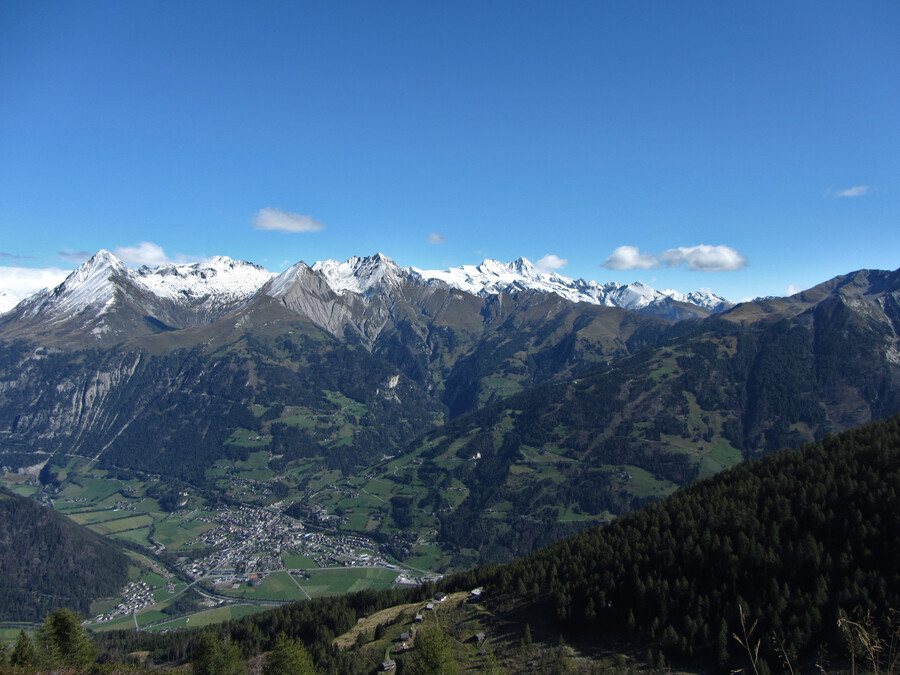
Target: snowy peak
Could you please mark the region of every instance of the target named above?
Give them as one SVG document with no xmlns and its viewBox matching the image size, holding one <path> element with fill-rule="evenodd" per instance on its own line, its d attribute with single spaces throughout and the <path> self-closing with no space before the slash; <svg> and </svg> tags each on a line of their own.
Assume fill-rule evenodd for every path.
<svg viewBox="0 0 900 675">
<path fill-rule="evenodd" d="M 572 302 L 584 302 L 633 310 L 656 310 L 661 305 L 674 302 L 689 304 L 710 312 L 717 312 L 732 306 L 728 301 L 705 291 L 685 294 L 673 290 L 657 291 L 639 282 L 624 284 L 612 282 L 601 284 L 595 281 L 574 280 L 554 272 L 542 272 L 526 258 L 520 258 L 514 262 L 504 263 L 489 258 L 476 266 L 466 265 L 445 270 L 421 270 L 413 267 L 414 272 L 426 279 L 437 279 L 451 286 L 483 297 L 499 293 L 513 293 L 525 290 L 555 293 Z"/>
<path fill-rule="evenodd" d="M 283 298 L 293 289 L 298 286 L 303 286 L 304 280 L 314 275 L 313 271 L 302 261 L 295 264 L 280 274 L 273 278 L 272 282 L 264 290 L 265 295 L 275 298 Z"/>
<path fill-rule="evenodd" d="M 93 257 L 73 271 L 65 281 L 49 293 L 48 303 L 52 303 L 54 311 L 62 314 L 79 312 L 89 307 L 97 307 L 101 313 L 109 309 L 115 298 L 116 285 L 123 279 L 128 278 L 128 269 L 118 258 L 108 251 L 100 250 Z"/>
<path fill-rule="evenodd" d="M 224 256 L 216 256 L 204 262 L 185 264 L 170 264 L 161 266 L 155 269 L 144 267 L 134 271 L 134 278 L 158 297 L 169 299 L 177 303 L 181 303 L 212 298 L 222 301 L 236 301 L 248 299 L 264 284 L 275 275 L 257 265 L 243 261 L 236 261 Z"/>
<path fill-rule="evenodd" d="M 322 275 L 336 293 L 343 294 L 350 292 L 362 295 L 366 295 L 374 289 L 382 285 L 396 285 L 404 276 L 404 272 L 394 261 L 380 253 L 371 256 L 365 257 L 352 257 L 343 263 L 332 260 L 319 261 L 314 264 L 312 269 Z"/>
</svg>

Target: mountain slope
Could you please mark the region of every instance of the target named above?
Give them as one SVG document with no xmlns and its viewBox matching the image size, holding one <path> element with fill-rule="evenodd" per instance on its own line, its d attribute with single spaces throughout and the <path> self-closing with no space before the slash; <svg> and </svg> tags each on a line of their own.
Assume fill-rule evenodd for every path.
<svg viewBox="0 0 900 675">
<path fill-rule="evenodd" d="M 0 467 L 32 466 L 55 454 L 96 458 L 103 469 L 139 471 L 208 488 L 207 469 L 219 459 L 241 459 L 251 447 L 267 451 L 273 469 L 318 470 L 340 470 L 347 478 L 365 474 L 398 486 L 373 532 L 434 533 L 457 567 L 507 559 L 596 522 L 608 520 L 749 457 L 812 440 L 900 410 L 900 362 L 897 358 L 898 273 L 863 271 L 830 282 L 806 297 L 746 304 L 707 319 L 674 323 L 622 309 L 568 301 L 558 294 L 529 290 L 480 297 L 401 269 L 384 257 L 358 258 L 320 272 L 301 263 L 267 282 L 218 320 L 207 322 L 199 312 L 184 329 L 147 321 L 173 304 L 106 256 L 100 256 L 43 300 L 4 315 L 0 350 Z M 80 291 L 88 287 L 97 291 L 77 306 Z M 60 313 L 61 303 L 81 311 Z"/>
<path fill-rule="evenodd" d="M 116 596 L 128 580 L 128 558 L 112 543 L 50 509 L 0 488 L 0 609 L 0 621 L 41 621 L 53 608 L 66 607 L 84 615 L 88 614 L 91 601 L 98 598 Z"/>
<path fill-rule="evenodd" d="M 646 650 L 647 644 L 677 659 L 699 658 L 735 668 L 746 655 L 730 634 L 741 634 L 739 605 L 748 613 L 747 627 L 758 620 L 763 659 L 776 659 L 768 636 L 776 635 L 793 660 L 809 656 L 820 643 L 838 651 L 844 641 L 836 626 L 841 611 L 860 614 L 870 610 L 886 621 L 889 609 L 900 604 L 900 550 L 894 544 L 900 521 L 900 415 L 812 444 L 798 451 L 786 451 L 735 468 L 687 488 L 663 502 L 620 519 L 605 528 L 592 529 L 503 567 L 478 569 L 452 578 L 452 590 L 484 586 L 490 595 L 515 594 L 519 604 L 536 604 L 577 635 L 615 634 Z"/>
<path fill-rule="evenodd" d="M 834 283 L 834 291 L 790 318 L 780 314 L 740 326 L 726 315 L 701 322 L 676 324 L 657 338 L 662 346 L 649 348 L 566 382 L 529 389 L 462 416 L 433 431 L 410 449 L 423 463 L 406 467 L 415 477 L 449 473 L 466 487 L 466 497 L 440 516 L 440 540 L 455 547 L 457 559 L 499 560 L 508 559 L 571 527 L 629 511 L 678 487 L 754 456 L 790 447 L 900 411 L 900 369 L 896 359 L 897 335 L 891 313 L 897 298 L 898 286 L 881 282 L 891 275 L 869 273 L 877 282 L 849 298 L 839 290 L 847 284 Z M 432 503 L 433 497 L 424 496 L 410 505 L 420 508 Z"/>
</svg>

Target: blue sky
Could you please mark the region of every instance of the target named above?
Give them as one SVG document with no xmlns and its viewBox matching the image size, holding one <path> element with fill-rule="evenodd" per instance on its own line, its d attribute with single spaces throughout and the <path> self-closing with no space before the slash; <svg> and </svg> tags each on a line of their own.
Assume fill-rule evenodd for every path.
<svg viewBox="0 0 900 675">
<path fill-rule="evenodd" d="M 195 260 L 218 254 L 256 262 L 277 273 L 292 263 L 383 252 L 405 267 L 438 268 L 523 256 L 570 277 L 644 283 L 686 291 L 707 287 L 733 300 L 760 295 L 783 295 L 859 268 L 900 268 L 900 2 L 880 2 L 327 2 L 10 2 L 0 3 L 0 282 L 19 269 L 71 268 L 99 248 L 111 249 L 132 264 Z"/>
</svg>

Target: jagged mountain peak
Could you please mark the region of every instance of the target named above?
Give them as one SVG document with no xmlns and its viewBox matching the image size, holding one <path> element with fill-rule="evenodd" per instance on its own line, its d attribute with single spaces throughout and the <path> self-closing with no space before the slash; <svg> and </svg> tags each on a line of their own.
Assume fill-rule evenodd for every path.
<svg viewBox="0 0 900 675">
<path fill-rule="evenodd" d="M 134 277 L 157 296 L 170 299 L 176 302 L 182 302 L 192 299 L 216 297 L 225 300 L 248 299 L 265 283 L 276 275 L 253 263 L 232 259 L 226 256 L 215 256 L 207 260 L 181 264 L 171 263 L 154 268 L 144 266 L 134 271 Z"/>
<path fill-rule="evenodd" d="M 271 283 L 264 287 L 263 291 L 265 295 L 275 298 L 282 298 L 288 294 L 295 286 L 311 275 L 316 276 L 312 269 L 305 262 L 301 261 L 296 263 L 280 274 L 272 279 Z"/>
<path fill-rule="evenodd" d="M 640 282 L 625 284 L 610 282 L 602 284 L 595 281 L 574 280 L 555 272 L 543 271 L 523 256 L 513 262 L 505 263 L 492 259 L 487 259 L 477 266 L 468 265 L 444 270 L 412 270 L 426 279 L 437 279 L 453 287 L 484 297 L 500 293 L 514 293 L 526 290 L 555 293 L 572 302 L 584 302 L 646 312 L 672 318 L 686 318 L 693 310 L 675 307 L 673 303 L 695 306 L 700 311 L 693 316 L 720 311 L 733 305 L 726 300 L 707 292 L 697 292 L 686 294 L 671 290 L 658 291 Z"/>
<path fill-rule="evenodd" d="M 109 251 L 101 249 L 88 260 L 80 265 L 58 286 L 49 293 L 47 300 L 52 302 L 54 311 L 61 314 L 78 312 L 90 307 L 100 307 L 101 311 L 106 311 L 114 300 L 115 287 L 118 282 L 128 277 L 128 269 L 121 260 Z"/>
<path fill-rule="evenodd" d="M 391 259 L 379 252 L 371 256 L 361 257 L 354 256 L 343 262 L 332 260 L 318 261 L 311 268 L 322 275 L 334 291 L 341 294 L 349 292 L 364 295 L 376 287 L 384 283 L 397 283 L 404 275 L 403 270 Z"/>
</svg>

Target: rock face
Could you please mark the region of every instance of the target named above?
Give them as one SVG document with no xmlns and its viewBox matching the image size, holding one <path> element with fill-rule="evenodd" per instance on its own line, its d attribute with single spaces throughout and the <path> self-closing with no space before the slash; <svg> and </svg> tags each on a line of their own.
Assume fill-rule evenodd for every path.
<svg viewBox="0 0 900 675">
<path fill-rule="evenodd" d="M 54 289 L 42 291 L 26 299 L 0 318 L 0 333 L 5 337 L 39 338 L 48 343 L 80 347 L 113 345 L 139 336 L 180 329 L 213 322 L 243 306 L 259 287 L 273 276 L 258 266 L 221 257 L 202 264 L 166 265 L 152 270 L 146 267 L 135 270 L 128 268 L 111 253 L 102 250 L 78 268 L 61 284 Z"/>
<path fill-rule="evenodd" d="M 108 346 L 139 337 L 212 323 L 242 309 L 260 293 L 279 300 L 291 311 L 308 316 L 316 325 L 340 337 L 347 329 L 370 345 L 385 329 L 421 313 L 433 296 L 453 289 L 484 299 L 524 293 L 554 294 L 570 302 L 623 308 L 672 321 L 706 317 L 732 307 L 730 302 L 706 292 L 683 294 L 672 290 L 658 291 L 639 283 L 627 284 L 587 282 L 540 271 L 524 257 L 508 264 L 489 259 L 477 265 L 439 271 L 402 268 L 382 254 L 351 258 L 343 263 L 326 259 L 309 267 L 301 261 L 277 277 L 256 265 L 219 256 L 202 263 L 170 264 L 154 268 L 129 269 L 109 251 L 100 251 L 54 289 L 42 291 L 20 302 L 0 318 L 0 333 L 9 337 L 38 337 L 61 346 Z M 1 290 L 6 307 L 14 303 L 13 296 Z"/>
</svg>

